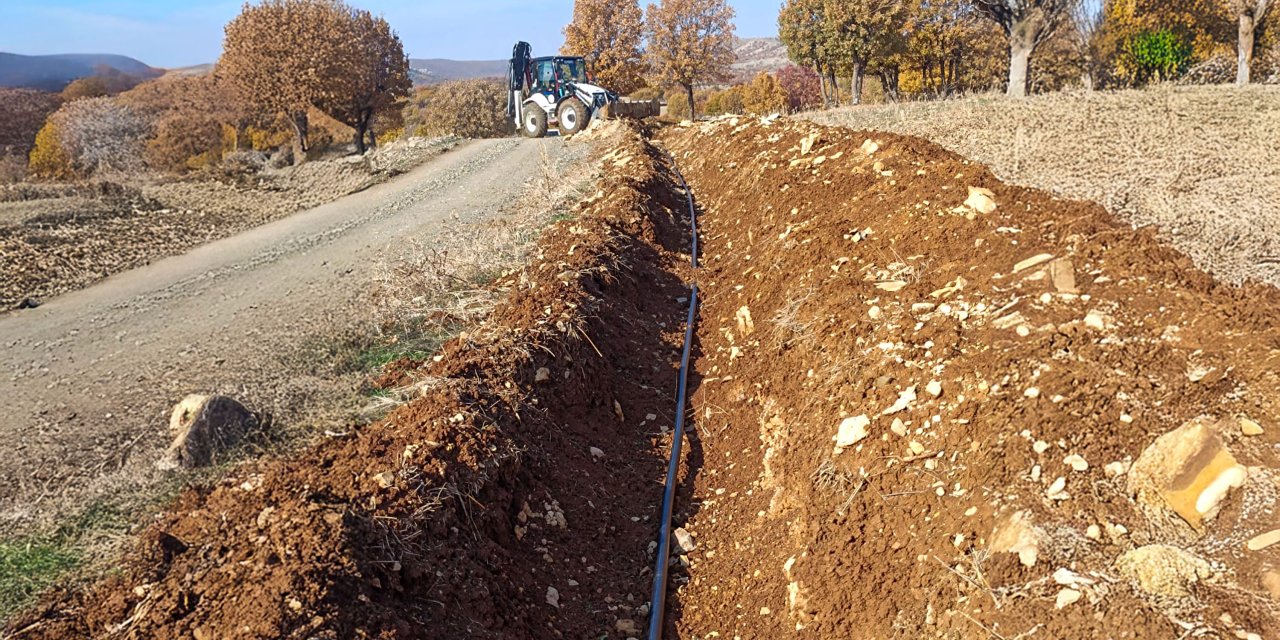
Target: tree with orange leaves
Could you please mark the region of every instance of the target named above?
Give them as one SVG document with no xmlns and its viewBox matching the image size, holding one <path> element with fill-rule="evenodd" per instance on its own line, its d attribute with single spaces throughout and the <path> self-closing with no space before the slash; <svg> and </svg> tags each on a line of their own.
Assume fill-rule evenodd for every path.
<svg viewBox="0 0 1280 640">
<path fill-rule="evenodd" d="M 616 93 L 626 95 L 644 86 L 645 67 L 642 43 L 644 34 L 643 15 L 637 0 L 575 0 L 573 21 L 564 28 L 565 42 L 561 49 L 562 55 L 583 56 L 589 60 L 593 72 L 602 86 Z"/>
<path fill-rule="evenodd" d="M 648 40 L 647 55 L 651 69 L 659 84 L 680 86 L 685 92 L 691 117 L 695 117 L 694 84 L 721 82 L 729 79 L 729 67 L 736 60 L 732 47 L 734 32 L 734 10 L 723 0 L 661 0 L 660 4 L 649 4 L 646 13 L 646 29 Z"/>
</svg>

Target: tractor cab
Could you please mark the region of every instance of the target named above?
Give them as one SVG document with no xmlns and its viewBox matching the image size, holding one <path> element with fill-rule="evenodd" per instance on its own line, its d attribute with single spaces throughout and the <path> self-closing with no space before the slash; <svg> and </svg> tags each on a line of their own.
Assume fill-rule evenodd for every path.
<svg viewBox="0 0 1280 640">
<path fill-rule="evenodd" d="M 531 57 L 531 46 L 521 41 L 515 46 L 508 73 L 509 90 L 508 114 L 524 136 L 537 138 L 545 135 L 549 126 L 554 124 L 562 135 L 572 135 L 584 130 L 591 120 L 609 105 L 618 101 L 618 96 L 593 83 L 585 58 L 572 56 Z"/>
</svg>

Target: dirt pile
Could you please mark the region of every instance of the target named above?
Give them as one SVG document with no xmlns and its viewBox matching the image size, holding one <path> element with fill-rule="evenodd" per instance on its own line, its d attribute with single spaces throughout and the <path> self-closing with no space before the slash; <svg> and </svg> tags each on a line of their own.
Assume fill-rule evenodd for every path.
<svg viewBox="0 0 1280 640">
<path fill-rule="evenodd" d="M 372 426 L 335 437 L 301 457 L 241 467 L 215 486 L 185 492 L 171 514 L 154 524 L 118 574 L 84 590 L 58 593 L 8 628 L 26 638 L 62 638 L 107 635 L 134 638 L 474 638 L 625 637 L 644 612 L 648 585 L 646 547 L 661 490 L 664 432 L 668 427 L 682 332 L 684 283 L 673 272 L 687 261 L 680 198 L 652 148 L 635 131 L 627 131 L 606 158 L 599 192 L 581 205 L 575 217 L 547 229 L 531 267 L 498 281 L 507 298 L 485 322 L 446 345 L 438 358 L 417 367 L 401 367 L 402 378 L 417 380 L 421 396 Z"/>
<path fill-rule="evenodd" d="M 1278 633 L 1280 546 L 1266 546 L 1279 526 L 1276 443 L 1280 440 L 1280 292 L 1270 287 L 1217 283 L 1148 230 L 1134 231 L 1097 205 L 1061 200 L 1041 192 L 1002 184 L 986 168 L 919 139 L 780 120 L 724 119 L 663 134 L 702 207 L 704 292 L 693 409 L 698 443 L 692 502 L 681 503 L 699 550 L 669 618 L 680 637 L 1170 638 L 1205 633 L 1244 638 Z M 1157 480 L 1159 509 L 1148 509 L 1129 479 L 1130 469 L 1159 437 L 1203 415 L 1212 428 L 1146 457 L 1174 472 L 1138 471 Z M 1190 506 L 1190 521 L 1169 510 Z"/>
<path fill-rule="evenodd" d="M 1042 95 L 1019 101 L 990 96 L 834 110 L 806 115 L 817 122 L 921 136 L 989 167 L 1004 181 L 1051 191 L 1064 197 L 1095 201 L 1134 226 L 1154 225 L 1169 242 L 1192 258 L 1199 267 L 1230 283 L 1256 278 L 1280 287 L 1280 112 L 1280 86 L 1160 87 L 1145 90 Z"/>
<path fill-rule="evenodd" d="M 112 275 L 340 198 L 404 172 L 452 146 L 454 139 L 412 139 L 391 144 L 368 155 L 317 161 L 298 166 L 252 174 L 121 184 L 109 181 L 83 185 L 19 184 L 0 188 L 0 297 L 0 310 L 8 310 L 25 298 L 40 300 L 91 284 Z"/>
</svg>

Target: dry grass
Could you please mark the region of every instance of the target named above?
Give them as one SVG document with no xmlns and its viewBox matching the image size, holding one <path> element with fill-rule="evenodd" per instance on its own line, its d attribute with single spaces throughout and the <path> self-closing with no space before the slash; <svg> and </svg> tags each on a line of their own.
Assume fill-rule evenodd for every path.
<svg viewBox="0 0 1280 640">
<path fill-rule="evenodd" d="M 1159 87 L 1142 91 L 1051 94 L 1015 101 L 988 95 L 945 101 L 855 107 L 801 116 L 820 123 L 920 136 L 989 166 L 1002 180 L 1048 190 L 1066 197 L 1097 201 L 1135 226 L 1155 225 L 1200 267 L 1231 283 L 1253 278 L 1280 284 L 1280 87 L 1258 86 L 1244 88 L 1216 87 Z"/>
</svg>

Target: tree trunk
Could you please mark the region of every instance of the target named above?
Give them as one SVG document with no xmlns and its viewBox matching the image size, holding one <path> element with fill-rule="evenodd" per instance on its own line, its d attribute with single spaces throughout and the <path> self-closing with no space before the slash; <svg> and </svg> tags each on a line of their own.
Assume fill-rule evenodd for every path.
<svg viewBox="0 0 1280 640">
<path fill-rule="evenodd" d="M 1010 37 L 1010 60 L 1007 91 L 1007 95 L 1011 97 L 1023 97 L 1027 95 L 1030 78 L 1030 60 L 1034 46 L 1034 37 L 1027 34 L 1023 31 L 1015 28 Z"/>
<path fill-rule="evenodd" d="M 1254 15 L 1242 12 L 1239 16 L 1238 33 L 1238 64 L 1236 84 L 1242 86 L 1250 83 L 1251 65 L 1253 57 L 1256 23 Z"/>
<path fill-rule="evenodd" d="M 694 91 L 692 83 L 682 85 L 685 89 L 690 115 L 690 120 L 696 120 L 696 109 Z"/>
<path fill-rule="evenodd" d="M 370 118 L 370 122 L 367 127 L 368 147 L 370 149 L 377 149 L 377 144 L 376 133 L 372 125 L 372 118 Z"/>
<path fill-rule="evenodd" d="M 822 98 L 824 110 L 831 107 L 830 101 L 829 88 L 828 89 L 826 78 L 820 66 L 815 66 L 815 71 L 817 72 L 820 82 L 820 91 Z"/>
<path fill-rule="evenodd" d="M 292 115 L 290 119 L 295 130 L 295 134 L 293 142 L 293 156 L 294 165 L 299 165 L 305 162 L 308 149 L 308 134 L 309 124 L 306 112 L 300 112 Z"/>
<path fill-rule="evenodd" d="M 840 107 L 840 88 L 836 76 L 835 65 L 828 67 L 827 74 L 828 82 L 832 92 L 832 100 L 835 107 Z"/>
<path fill-rule="evenodd" d="M 899 75 L 899 69 L 895 66 L 887 66 L 880 70 L 880 76 L 883 89 L 887 100 L 893 102 L 897 102 L 899 97 L 900 88 Z"/>
<path fill-rule="evenodd" d="M 360 122 L 354 129 L 353 141 L 357 154 L 362 155 L 366 152 L 365 140 L 366 126 L 364 122 Z"/>
<path fill-rule="evenodd" d="M 865 72 L 864 63 L 855 61 L 852 66 L 853 70 L 851 80 L 851 104 L 856 105 L 861 105 L 863 82 Z"/>
</svg>

